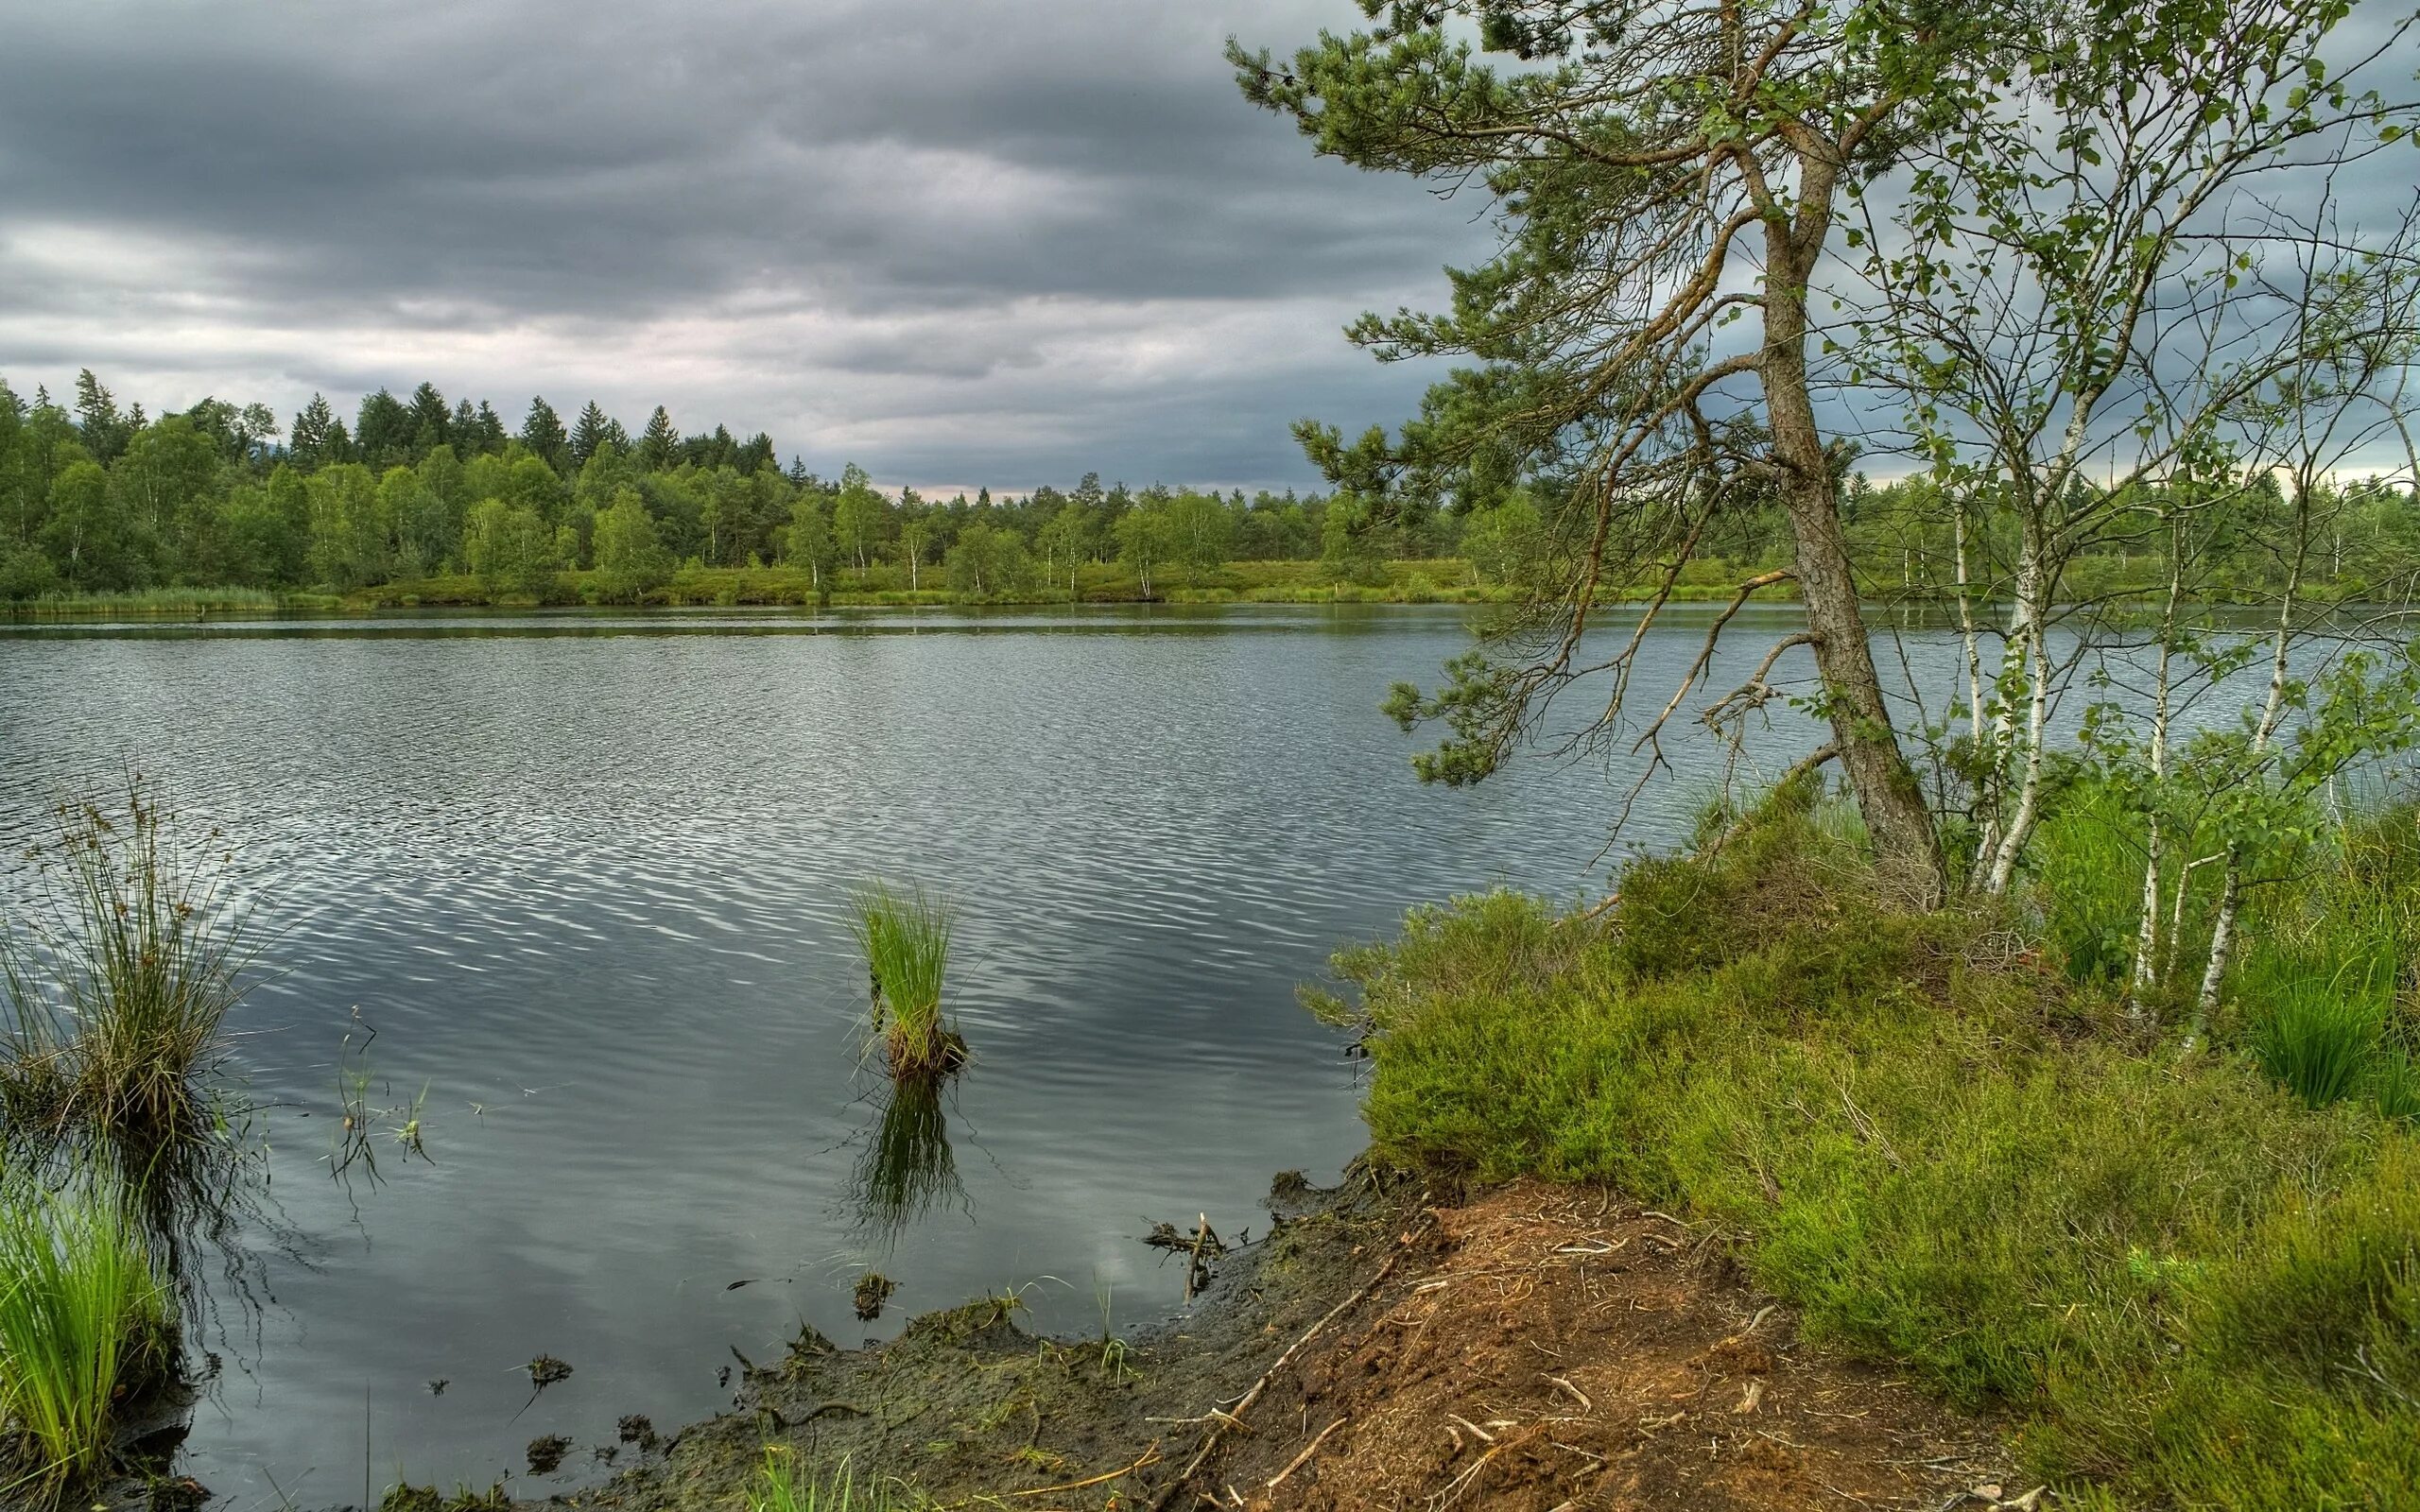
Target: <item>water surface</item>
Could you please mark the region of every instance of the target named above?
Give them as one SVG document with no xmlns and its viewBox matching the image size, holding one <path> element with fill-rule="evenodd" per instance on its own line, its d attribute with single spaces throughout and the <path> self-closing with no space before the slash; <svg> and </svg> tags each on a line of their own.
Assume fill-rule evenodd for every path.
<svg viewBox="0 0 2420 1512">
<path fill-rule="evenodd" d="M 240 1009 L 236 1066 L 267 1159 L 266 1211 L 239 1231 L 248 1285 L 218 1278 L 200 1342 L 222 1365 L 188 1443 L 186 1468 L 236 1508 L 357 1503 L 364 1480 L 485 1484 L 516 1471 L 531 1436 L 561 1431 L 584 1446 L 555 1478 L 515 1482 L 539 1495 L 598 1472 L 585 1454 L 633 1411 L 668 1429 L 728 1402 L 734 1353 L 769 1361 L 804 1322 L 848 1342 L 979 1292 L 1019 1287 L 1042 1328 L 1129 1327 L 1176 1308 L 1182 1278 L 1134 1241 L 1155 1221 L 1206 1213 L 1223 1233 L 1253 1228 L 1272 1172 L 1332 1177 L 1360 1145 L 1354 1064 L 1295 1002 L 1337 943 L 1389 932 L 1406 905 L 1506 883 L 1570 899 L 1601 892 L 1606 826 L 1622 792 L 1600 765 L 1526 764 L 1473 791 L 1421 787 L 1377 700 L 1468 645 L 1460 610 L 1262 608 L 974 615 L 399 615 L 370 622 L 38 627 L 0 635 L 0 842 L 39 836 L 45 799 L 134 760 L 194 818 L 226 826 L 271 923 L 276 975 Z M 868 1222 L 869 1145 L 929 1146 L 936 1109 L 886 1107 L 852 1034 L 866 985 L 841 917 L 849 887 L 874 875 L 938 885 L 959 907 L 950 1002 L 978 1059 L 936 1110 L 956 1170 Z M 381 1149 L 378 1183 L 330 1177 L 338 1057 L 356 1018 L 377 1030 L 370 1058 L 384 1104 L 424 1103 L 427 1163 Z M 901 1282 L 890 1317 L 869 1327 L 851 1316 L 851 1283 L 871 1264 Z M 1692 793 L 1674 785 L 1638 811 L 1632 839 L 1669 839 Z M 575 1366 L 532 1404 L 522 1365 L 543 1351 Z M 1703 631 L 1685 625 L 1656 653 L 1679 666 Z"/>
</svg>

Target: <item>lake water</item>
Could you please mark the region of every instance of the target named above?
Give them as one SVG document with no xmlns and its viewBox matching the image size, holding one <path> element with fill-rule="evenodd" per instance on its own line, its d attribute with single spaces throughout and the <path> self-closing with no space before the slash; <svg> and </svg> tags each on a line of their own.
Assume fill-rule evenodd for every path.
<svg viewBox="0 0 2420 1512">
<path fill-rule="evenodd" d="M 1407 905 L 1505 883 L 1570 900 L 1602 893 L 1606 830 L 1625 788 L 1600 763 L 1528 763 L 1472 791 L 1422 787 L 1406 762 L 1415 745 L 1374 711 L 1392 680 L 1427 678 L 1469 642 L 1460 610 L 1308 607 L 907 616 L 435 616 L 348 623 L 40 627 L 0 634 L 0 837 L 11 853 L 43 834 L 45 801 L 136 761 L 185 815 L 234 837 L 278 973 L 239 1009 L 233 1074 L 266 1160 L 197 1332 L 220 1372 L 195 1417 L 182 1465 L 235 1508 L 357 1503 L 364 1479 L 483 1485 L 517 1472 L 533 1435 L 562 1432 L 582 1446 L 557 1477 L 514 1481 L 536 1495 L 575 1485 L 626 1412 L 669 1430 L 728 1402 L 733 1351 L 769 1361 L 804 1321 L 844 1342 L 892 1332 L 903 1315 L 1019 1286 L 1043 1329 L 1127 1328 L 1176 1310 L 1182 1276 L 1135 1241 L 1155 1222 L 1207 1214 L 1222 1234 L 1258 1226 L 1257 1200 L 1279 1169 L 1329 1179 L 1360 1146 L 1355 1067 L 1295 999 L 1338 943 L 1389 933 Z M 867 1191 L 873 1130 L 931 1149 L 934 1109 L 886 1109 L 854 1034 L 866 980 L 842 918 L 850 888 L 876 875 L 939 886 L 959 909 L 948 1001 L 977 1057 L 940 1108 L 956 1173 Z M 359 1016 L 379 1108 L 420 1105 L 427 1162 L 382 1143 L 376 1180 L 330 1174 L 340 1058 Z M 1633 815 L 1631 841 L 1670 840 L 1711 773 L 1705 763 Z M 901 1283 L 884 1322 L 855 1320 L 850 1287 L 872 1265 Z M 575 1368 L 533 1403 L 522 1365 L 544 1352 Z M 1695 653 L 1702 615 L 1655 644 L 1668 673 Z"/>
</svg>

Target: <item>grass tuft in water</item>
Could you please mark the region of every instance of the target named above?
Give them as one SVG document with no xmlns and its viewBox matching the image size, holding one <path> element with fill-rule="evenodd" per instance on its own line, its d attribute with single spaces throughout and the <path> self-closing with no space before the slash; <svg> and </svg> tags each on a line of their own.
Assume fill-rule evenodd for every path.
<svg viewBox="0 0 2420 1512">
<path fill-rule="evenodd" d="M 852 931 L 865 955 L 871 983 L 870 1027 L 884 1047 L 891 1075 L 902 1078 L 955 1072 L 965 1058 L 964 1042 L 942 1018 L 941 1004 L 953 924 L 949 906 L 919 885 L 901 890 L 879 881 L 853 893 Z"/>
<path fill-rule="evenodd" d="M 156 1137 L 210 1125 L 200 1074 L 223 1052 L 223 1021 L 245 993 L 250 954 L 246 914 L 222 899 L 219 868 L 184 848 L 169 814 L 145 780 L 133 775 L 112 799 L 60 802 L 56 809 L 58 839 L 38 853 L 43 888 L 28 926 L 0 936 L 0 1101 L 16 1125 L 64 1133 L 79 1127 Z"/>
<path fill-rule="evenodd" d="M 0 1177 L 0 1424 L 7 1436 L 9 1474 L 0 1491 L 31 1489 L 47 1501 L 88 1483 L 110 1463 L 117 1413 L 127 1400 L 162 1374 L 174 1354 L 175 1305 L 129 1204 L 111 1182 L 88 1171 L 52 1188 L 23 1173 Z"/>
</svg>

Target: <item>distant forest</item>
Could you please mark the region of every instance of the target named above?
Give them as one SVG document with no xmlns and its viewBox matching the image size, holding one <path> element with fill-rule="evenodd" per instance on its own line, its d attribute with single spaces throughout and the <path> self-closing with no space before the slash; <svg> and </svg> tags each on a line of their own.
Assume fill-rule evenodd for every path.
<svg viewBox="0 0 2420 1512">
<path fill-rule="evenodd" d="M 1326 497 L 1102 484 L 1098 473 L 1015 496 L 926 499 L 911 488 L 884 489 L 854 464 L 831 478 L 780 459 L 769 435 L 738 439 L 724 426 L 684 436 L 659 405 L 635 434 L 590 402 L 568 422 L 542 397 L 510 428 L 490 402 L 450 401 L 429 383 L 402 398 L 383 389 L 365 398 L 350 425 L 319 395 L 285 426 L 266 406 L 210 400 L 155 419 L 126 405 L 87 369 L 68 407 L 40 390 L 28 404 L 0 380 L 0 599 L 199 584 L 342 592 L 442 576 L 474 576 L 504 592 L 545 597 L 557 574 L 599 575 L 589 596 L 633 599 L 680 568 L 793 567 L 821 588 L 836 579 L 994 595 L 1046 589 L 1083 565 L 1121 561 L 1142 585 L 1236 560 L 1308 560 L 1333 554 L 1349 574 L 1373 558 L 1449 556 L 1460 537 L 1455 521 L 1434 516 L 1333 541 Z"/>
<path fill-rule="evenodd" d="M 350 425 L 319 395 L 285 425 L 267 407 L 211 399 L 156 419 L 117 398 L 87 369 L 68 407 L 40 390 L 27 403 L 0 379 L 0 601 L 203 587 L 402 597 L 428 585 L 431 599 L 627 602 L 681 597 L 666 585 L 711 570 L 779 569 L 777 593 L 796 597 L 1154 598 L 1171 588 L 1403 584 L 1408 562 L 1467 593 L 1514 581 L 1557 550 L 1557 490 L 1547 482 L 1419 498 L 1103 485 L 1098 473 L 1013 495 L 926 499 L 911 488 L 886 489 L 854 464 L 829 478 L 779 456 L 769 435 L 738 439 L 724 426 L 684 436 L 659 405 L 635 435 L 591 401 L 568 423 L 541 397 L 510 430 L 490 403 L 451 402 L 433 385 L 364 398 Z M 2323 497 L 2294 502 L 2263 478 L 2209 519 L 2204 596 L 2256 599 L 2280 574 L 2267 517 L 2307 509 L 2319 525 L 2325 559 L 2308 564 L 2305 593 L 2408 600 L 2420 575 L 2420 507 L 2408 488 L 2378 481 L 2329 484 Z M 1940 598 L 1949 593 L 1953 546 L 1931 482 L 1872 483 L 1845 478 L 1843 511 L 1858 572 L 1873 597 Z M 1750 493 L 1716 517 L 1678 581 L 1695 597 L 1789 560 L 1789 533 L 1777 507 Z M 2164 581 L 2161 538 L 2147 526 L 2138 541 L 2116 532 L 2070 566 L 2073 589 L 2084 597 L 2136 593 Z M 1978 560 L 2014 557 L 2014 542 L 1977 541 Z M 1296 572 L 1238 575 L 1246 563 L 1316 564 Z"/>
</svg>

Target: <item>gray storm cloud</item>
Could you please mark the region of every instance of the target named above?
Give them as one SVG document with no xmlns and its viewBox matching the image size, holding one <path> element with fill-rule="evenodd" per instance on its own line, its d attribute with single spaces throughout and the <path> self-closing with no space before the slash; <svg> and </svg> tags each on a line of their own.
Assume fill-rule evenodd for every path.
<svg viewBox="0 0 2420 1512">
<path fill-rule="evenodd" d="M 367 388 L 428 381 L 516 416 L 534 391 L 567 408 L 593 397 L 632 424 L 660 402 L 684 425 L 762 429 L 824 471 L 855 458 L 891 481 L 1025 488 L 1090 468 L 1136 482 L 1307 483 L 1285 426 L 1305 413 L 1357 425 L 1406 414 L 1429 373 L 1375 368 L 1337 332 L 1359 309 L 1437 298 L 1441 265 L 1479 251 L 1473 205 L 1314 159 L 1288 125 L 1245 106 L 1219 56 L 1225 36 L 1288 48 L 1357 14 L 1344 0 L 1240 0 L 1189 7 L 1099 0 L 602 6 L 522 0 L 470 6 L 98 3 L 19 13 L 0 57 L 0 370 L 24 391 L 92 365 L 125 397 L 178 405 L 212 393 L 293 410 L 314 388 L 347 405 Z"/>
</svg>

